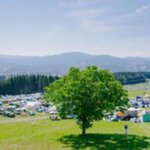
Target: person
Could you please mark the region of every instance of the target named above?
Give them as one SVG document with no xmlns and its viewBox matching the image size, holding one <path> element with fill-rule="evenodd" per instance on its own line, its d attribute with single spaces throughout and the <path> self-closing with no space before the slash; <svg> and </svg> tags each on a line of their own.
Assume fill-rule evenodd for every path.
<svg viewBox="0 0 150 150">
<path fill-rule="evenodd" d="M 124 127 L 126 138 L 128 135 L 128 125 L 126 125 L 128 124 L 124 125 Z"/>
<path fill-rule="evenodd" d="M 35 119 L 32 120 L 32 125 L 36 124 L 35 123 Z"/>
</svg>

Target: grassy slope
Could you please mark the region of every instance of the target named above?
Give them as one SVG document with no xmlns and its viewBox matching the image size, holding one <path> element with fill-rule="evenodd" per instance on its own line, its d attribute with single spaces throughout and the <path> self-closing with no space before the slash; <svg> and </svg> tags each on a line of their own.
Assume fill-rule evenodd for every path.
<svg viewBox="0 0 150 150">
<path fill-rule="evenodd" d="M 139 95 L 143 95 L 145 93 L 149 95 L 150 95 L 150 80 L 146 80 L 148 81 L 146 83 L 142 83 L 130 85 L 126 85 L 125 87 L 128 91 L 129 97 L 133 97 Z"/>
<path fill-rule="evenodd" d="M 105 150 L 110 149 L 108 150 L 115 149 L 134 149 L 139 150 L 146 149 L 150 149 L 150 143 L 148 143 L 150 136 L 150 124 L 134 124 L 128 122 L 129 128 L 129 134 L 130 134 L 128 138 L 125 137 L 123 133 L 123 128 L 124 122 L 96 122 L 92 128 L 88 130 L 89 134 L 85 137 L 82 137 L 79 135 L 80 131 L 74 120 L 51 121 L 46 119 L 42 120 L 38 120 L 33 126 L 30 121 L 21 122 L 13 123 L 0 123 L 0 150 L 52 150 L 75 149 L 86 149 L 97 150 L 101 149 Z"/>
<path fill-rule="evenodd" d="M 149 95 L 150 95 L 150 90 L 137 90 L 132 89 L 128 90 L 128 93 L 129 97 L 134 97 L 139 95 L 143 95 L 145 93 Z"/>
</svg>

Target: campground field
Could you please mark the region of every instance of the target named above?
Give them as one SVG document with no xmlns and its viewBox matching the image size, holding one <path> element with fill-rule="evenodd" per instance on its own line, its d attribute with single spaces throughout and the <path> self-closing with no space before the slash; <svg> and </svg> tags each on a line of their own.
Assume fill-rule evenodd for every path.
<svg viewBox="0 0 150 150">
<path fill-rule="evenodd" d="M 31 117 L 21 117 L 17 116 L 16 118 L 7 118 L 0 115 L 0 150 L 81 150 L 139 150 L 150 150 L 150 123 L 145 123 L 137 124 L 129 122 L 113 122 L 103 121 L 95 122 L 92 128 L 87 130 L 87 135 L 84 137 L 80 135 L 81 130 L 80 130 L 78 125 L 77 125 L 75 120 L 67 120 L 53 121 L 49 120 L 47 115 L 44 115 L 40 113 L 35 116 Z M 129 97 L 133 97 L 139 95 L 143 95 L 146 91 L 146 94 L 150 95 L 150 90 L 138 89 L 140 86 L 139 84 L 136 89 L 135 86 L 129 86 L 127 90 L 128 90 Z M 124 134 L 124 130 L 123 125 L 128 124 L 129 130 L 129 134 L 127 138 Z M 33 118 L 36 121 L 33 125 Z"/>
<path fill-rule="evenodd" d="M 133 97 L 137 96 L 142 95 L 145 93 L 145 94 L 150 95 L 150 80 L 146 80 L 148 81 L 145 83 L 141 83 L 137 84 L 129 85 L 124 86 L 127 91 L 128 91 L 128 95 L 129 97 Z"/>
<path fill-rule="evenodd" d="M 150 90 L 139 90 L 131 89 L 133 90 L 128 90 L 128 94 L 129 98 L 137 96 L 142 95 L 145 93 L 148 95 L 150 95 Z"/>
<path fill-rule="evenodd" d="M 150 123 L 137 124 L 129 122 L 111 122 L 103 121 L 95 122 L 92 128 L 86 131 L 88 133 L 84 138 L 80 134 L 80 130 L 75 120 L 68 120 L 52 121 L 46 118 L 37 117 L 35 123 L 36 124 L 32 124 L 32 118 L 25 118 L 15 121 L 15 119 L 10 119 L 0 118 L 0 150 L 72 150 L 70 149 L 77 150 L 81 149 L 94 150 L 109 150 L 113 149 L 118 150 L 124 150 L 128 149 L 135 150 L 145 150 L 150 149 Z M 124 132 L 123 125 L 128 123 L 129 129 L 129 134 L 128 138 L 125 137 Z"/>
</svg>

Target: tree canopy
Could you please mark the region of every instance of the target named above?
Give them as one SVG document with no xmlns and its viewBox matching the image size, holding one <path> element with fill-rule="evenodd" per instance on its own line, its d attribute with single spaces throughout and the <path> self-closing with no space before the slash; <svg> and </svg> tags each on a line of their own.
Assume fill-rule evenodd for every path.
<svg viewBox="0 0 150 150">
<path fill-rule="evenodd" d="M 126 92 L 122 86 L 114 77 L 109 71 L 98 69 L 98 68 L 94 66 L 90 66 L 82 70 L 78 68 L 73 67 L 69 69 L 68 73 L 54 82 L 52 84 L 45 88 L 45 98 L 54 103 L 56 106 L 61 116 L 64 116 L 68 114 L 72 114 L 76 115 L 77 122 L 80 126 L 82 130 L 82 134 L 85 134 L 87 128 L 91 127 L 94 121 L 102 119 L 105 113 L 108 112 L 114 111 L 117 107 L 126 106 L 128 102 Z"/>
</svg>

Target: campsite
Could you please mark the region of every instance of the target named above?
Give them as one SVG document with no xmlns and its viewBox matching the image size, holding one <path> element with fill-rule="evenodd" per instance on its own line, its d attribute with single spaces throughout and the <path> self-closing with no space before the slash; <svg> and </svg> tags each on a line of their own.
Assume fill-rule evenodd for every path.
<svg viewBox="0 0 150 150">
<path fill-rule="evenodd" d="M 26 94 L 14 95 L 1 95 L 0 100 L 0 150 L 44 150 L 80 150 L 111 150 L 115 149 L 122 150 L 128 149 L 143 150 L 150 150 L 150 97 L 149 93 L 145 90 L 140 92 L 135 89 L 128 89 L 120 84 L 117 81 L 117 85 L 121 88 L 119 88 L 118 93 L 120 93 L 120 90 L 125 91 L 124 88 L 128 90 L 127 105 L 117 110 L 116 105 L 112 105 L 116 109 L 112 109 L 113 111 L 104 114 L 104 116 L 100 119 L 93 121 L 91 128 L 87 128 L 85 135 L 81 131 L 81 126 L 78 126 L 77 122 L 78 120 L 78 115 L 71 113 L 63 114 L 63 118 L 60 114 L 60 109 L 57 109 L 57 102 L 56 105 L 51 101 L 47 101 L 47 99 L 43 93 Z M 106 71 L 101 72 L 106 78 L 106 73 L 116 84 L 116 80 L 114 80 L 113 76 Z M 47 92 L 52 94 L 56 92 L 52 89 L 47 88 Z M 89 69 L 88 73 L 93 69 L 99 69 L 95 67 L 90 68 L 90 66 L 87 70 Z M 109 103 L 109 98 L 105 106 L 106 111 Z M 110 93 L 115 89 L 110 86 Z M 81 94 L 77 87 L 76 89 L 78 90 L 78 94 L 74 94 L 76 95 Z M 113 96 L 117 95 L 116 90 Z M 123 106 L 124 101 L 119 105 Z M 63 93 L 58 92 L 58 96 Z M 105 92 L 101 94 L 107 96 Z M 69 110 L 69 106 L 64 108 Z M 89 84 L 89 78 L 86 84 Z M 92 87 L 93 88 L 94 84 L 90 84 Z M 91 103 L 88 107 L 92 107 Z M 56 81 L 54 83 L 61 83 Z M 74 79 L 73 82 L 77 82 Z M 64 98 L 60 100 L 64 101 Z M 61 111 L 65 113 L 65 110 Z M 81 99 L 78 103 L 80 104 Z M 74 87 L 69 89 L 74 89 Z M 80 105 L 77 107 L 80 108 Z M 64 87 L 68 87 L 68 85 Z M 60 90 L 60 86 L 58 89 Z M 65 91 L 64 89 L 61 91 Z"/>
<path fill-rule="evenodd" d="M 49 117 L 53 119 L 57 116 L 58 116 L 58 111 L 55 106 L 51 103 L 46 103 L 44 102 L 42 93 L 37 93 L 33 94 L 29 94 L 15 95 L 11 95 L 1 96 L 0 101 L 0 116 L 12 118 L 19 117 L 39 116 L 44 115 L 49 115 Z M 116 111 L 113 112 L 113 114 L 106 114 L 106 119 L 105 117 L 102 119 L 107 120 L 116 120 L 116 121 L 120 120 L 124 120 L 128 121 L 132 118 L 135 118 L 131 120 L 138 120 L 141 122 L 150 122 L 150 96 L 146 94 L 143 95 L 136 96 L 132 97 L 132 95 L 129 99 L 129 103 L 130 107 L 121 112 L 116 110 Z M 72 114 L 69 114 L 64 117 L 65 118 L 75 118 L 76 116 Z"/>
<path fill-rule="evenodd" d="M 49 0 L 0 0 L 0 150 L 150 150 L 150 43 L 150 0 Z"/>
<path fill-rule="evenodd" d="M 67 150 L 75 149 L 73 150 L 84 149 L 98 150 L 101 149 L 105 150 L 118 149 L 136 149 L 141 150 L 146 149 L 150 149 L 150 126 L 149 115 L 143 114 L 144 119 L 141 123 L 134 121 L 122 121 L 118 118 L 118 120 L 112 121 L 108 119 L 104 121 L 99 121 L 94 123 L 93 127 L 87 130 L 87 134 L 85 138 L 80 135 L 81 132 L 79 128 L 76 123 L 76 119 L 68 119 L 54 120 L 49 118 L 50 114 L 53 117 L 56 112 L 53 107 L 47 108 L 47 112 L 49 109 L 49 113 L 37 112 L 34 106 L 32 110 L 36 111 L 35 115 L 29 115 L 25 116 L 17 115 L 13 118 L 5 117 L 2 115 L 0 115 L 0 150 L 6 149 L 7 150 L 11 149 L 12 150 L 27 150 L 25 149 L 35 150 L 33 149 L 40 150 L 42 149 L 47 150 L 62 150 L 69 149 Z M 145 110 L 150 110 L 150 108 L 145 105 L 144 104 L 145 108 L 142 108 L 143 104 L 141 100 L 142 99 L 148 100 L 148 96 L 144 97 L 132 97 L 131 95 L 130 101 L 133 106 L 138 106 L 138 108 L 132 107 L 127 111 L 133 113 L 136 117 L 135 113 L 139 114 L 138 111 Z M 124 129 L 124 124 L 128 124 L 128 137 L 126 137 Z M 23 95 L 23 98 L 29 100 L 30 95 Z M 115 113 L 121 118 L 123 114 L 119 112 Z M 34 97 L 34 101 L 36 101 L 35 96 L 31 95 Z M 2 97 L 5 99 L 6 101 L 6 97 Z M 136 102 L 139 105 L 135 105 Z M 31 110 L 31 107 L 28 108 Z M 10 99 L 10 97 L 7 98 Z"/>
</svg>

